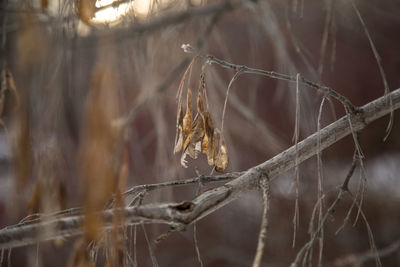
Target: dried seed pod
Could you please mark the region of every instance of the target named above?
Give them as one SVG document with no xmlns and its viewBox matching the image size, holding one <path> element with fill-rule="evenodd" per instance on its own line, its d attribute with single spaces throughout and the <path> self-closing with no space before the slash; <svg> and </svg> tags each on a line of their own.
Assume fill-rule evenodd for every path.
<svg viewBox="0 0 400 267">
<path fill-rule="evenodd" d="M 178 136 L 175 144 L 174 150 L 174 154 L 178 152 L 182 149 L 183 141 L 183 131 L 181 126 L 179 124 L 177 131 L 178 131 L 177 136 Z"/>
<path fill-rule="evenodd" d="M 176 133 L 174 150 L 174 154 L 178 152 L 182 149 L 183 139 L 184 139 L 183 132 L 183 109 L 181 104 L 179 102 L 178 105 L 177 120 Z"/>
<path fill-rule="evenodd" d="M 208 161 L 209 165 L 215 165 L 215 159 L 217 158 L 219 149 L 220 135 L 220 130 L 217 128 L 215 128 L 213 133 L 213 137 L 211 149 L 207 155 L 208 157 Z"/>
<path fill-rule="evenodd" d="M 204 115 L 204 121 L 205 135 L 203 141 L 203 153 L 206 154 L 207 154 L 208 149 L 211 147 L 213 138 L 214 128 L 210 113 L 208 112 L 210 111 L 206 111 Z"/>
<path fill-rule="evenodd" d="M 192 128 L 192 92 L 190 88 L 189 87 L 187 94 L 186 109 L 186 113 L 183 119 L 183 132 L 185 136 L 189 135 L 190 132 Z"/>
<path fill-rule="evenodd" d="M 226 168 L 228 164 L 228 158 L 227 149 L 223 136 L 221 136 L 220 139 L 220 145 L 218 153 L 216 158 L 215 159 L 215 167 L 216 171 L 221 172 L 223 172 Z"/>
<path fill-rule="evenodd" d="M 202 115 L 202 117 L 205 111 L 204 108 L 204 105 L 201 92 L 199 89 L 197 100 L 197 109 L 198 113 Z"/>
<path fill-rule="evenodd" d="M 188 155 L 195 160 L 201 152 L 207 155 L 207 161 L 210 166 L 214 165 L 216 170 L 220 172 L 224 171 L 228 164 L 228 159 L 227 148 L 223 137 L 219 129 L 215 128 L 209 110 L 208 100 L 205 81 L 205 74 L 203 70 L 201 74 L 197 98 L 197 113 L 194 119 L 192 121 L 192 92 L 190 87 L 187 92 L 186 113 L 182 120 L 177 119 L 177 132 L 174 153 L 183 150 L 181 157 L 181 165 L 187 169 L 187 163 L 186 156 Z M 181 102 L 183 84 L 181 80 L 181 84 L 178 90 L 178 118 L 182 105 L 182 100 Z"/>
</svg>

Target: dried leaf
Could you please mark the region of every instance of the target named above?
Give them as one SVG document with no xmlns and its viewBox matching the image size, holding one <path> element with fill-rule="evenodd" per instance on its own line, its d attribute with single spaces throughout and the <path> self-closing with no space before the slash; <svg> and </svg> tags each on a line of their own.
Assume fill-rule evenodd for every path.
<svg viewBox="0 0 400 267">
<path fill-rule="evenodd" d="M 215 127 L 213 135 L 212 145 L 208 151 L 207 156 L 209 165 L 214 165 L 215 163 L 215 161 L 218 156 L 219 149 L 220 135 L 220 131 L 217 127 L 216 129 Z"/>
<path fill-rule="evenodd" d="M 182 149 L 183 141 L 183 133 L 182 126 L 179 125 L 177 129 L 177 137 L 178 135 L 175 145 L 174 150 L 174 154 L 178 152 Z"/>
<path fill-rule="evenodd" d="M 187 148 L 189 145 L 193 135 L 193 132 L 190 132 L 188 136 L 187 136 L 183 145 L 183 152 L 186 152 Z"/>
<path fill-rule="evenodd" d="M 190 143 L 187 148 L 186 153 L 193 159 L 197 159 L 198 155 L 198 152 L 196 150 L 196 144 L 192 143 Z"/>
<path fill-rule="evenodd" d="M 203 138 L 205 134 L 203 118 L 202 116 L 196 116 L 194 123 L 193 121 L 192 133 L 192 137 L 190 141 L 191 143 L 195 144 L 198 142 L 200 142 Z"/>
<path fill-rule="evenodd" d="M 183 152 L 181 158 L 181 165 L 185 168 L 187 168 L 188 167 L 186 158 L 187 152 Z"/>
<path fill-rule="evenodd" d="M 219 151 L 217 156 L 215 159 L 215 167 L 216 171 L 221 172 L 223 172 L 226 168 L 228 164 L 228 158 L 227 149 L 223 136 L 221 136 L 220 143 Z"/>
<path fill-rule="evenodd" d="M 206 90 L 205 73 L 202 71 L 200 78 L 200 82 L 197 99 L 197 114 L 192 122 L 192 90 L 188 88 L 186 106 L 186 113 L 181 124 L 178 119 L 177 122 L 177 132 L 174 153 L 183 150 L 181 157 L 181 165 L 186 168 L 188 167 L 186 157 L 188 155 L 195 160 L 201 152 L 207 155 L 207 161 L 209 165 L 214 165 L 217 171 L 222 172 L 225 170 L 228 164 L 228 159 L 227 148 L 223 137 L 219 129 L 215 128 L 209 110 L 208 99 Z M 178 118 L 181 108 L 181 98 L 183 89 L 183 80 L 182 78 L 177 96 L 179 96 L 178 105 Z M 203 105 L 205 100 L 206 107 Z"/>
<path fill-rule="evenodd" d="M 206 154 L 209 149 L 211 149 L 212 142 L 213 138 L 214 128 L 210 113 L 207 110 L 204 115 L 205 120 L 204 121 L 205 135 L 203 139 L 203 153 Z"/>
<path fill-rule="evenodd" d="M 191 158 L 196 159 L 201 151 L 201 142 L 203 139 L 205 133 L 204 130 L 204 126 L 203 117 L 198 114 L 197 114 L 192 124 L 191 130 L 185 140 L 183 147 L 183 153 L 181 159 L 181 165 L 186 168 L 187 168 L 186 154 L 187 156 L 188 154 Z"/>
<path fill-rule="evenodd" d="M 197 101 L 197 109 L 198 113 L 202 115 L 202 117 L 205 111 L 204 108 L 204 105 L 201 92 L 200 93 L 200 89 L 198 94 Z"/>
<path fill-rule="evenodd" d="M 182 105 L 178 103 L 177 123 L 176 130 L 175 145 L 174 150 L 174 154 L 178 152 L 182 149 L 182 145 L 184 136 L 183 135 L 183 110 Z"/>
<path fill-rule="evenodd" d="M 201 142 L 204 136 L 204 125 L 202 117 L 198 115 L 197 114 L 193 123 L 191 131 L 185 141 L 184 148 L 184 150 L 191 158 L 196 159 L 201 151 Z"/>
<path fill-rule="evenodd" d="M 190 88 L 189 87 L 187 94 L 186 109 L 186 113 L 183 119 L 183 133 L 186 137 L 191 132 L 192 128 L 192 92 Z"/>
<path fill-rule="evenodd" d="M 86 216 L 84 222 L 84 235 L 87 240 L 97 240 L 100 236 L 103 219 L 97 212 L 102 209 L 110 200 L 118 188 L 119 171 L 123 141 L 121 137 L 121 132 L 116 130 L 112 123 L 117 118 L 121 117 L 118 94 L 117 96 L 117 90 L 109 90 L 109 88 L 118 88 L 118 81 L 117 76 L 110 64 L 104 64 L 104 59 L 100 58 L 93 73 L 93 78 L 85 109 L 85 113 L 83 119 L 85 128 L 82 131 L 82 142 L 79 148 L 79 163 L 83 178 L 82 182 L 84 190 L 84 204 Z"/>
</svg>

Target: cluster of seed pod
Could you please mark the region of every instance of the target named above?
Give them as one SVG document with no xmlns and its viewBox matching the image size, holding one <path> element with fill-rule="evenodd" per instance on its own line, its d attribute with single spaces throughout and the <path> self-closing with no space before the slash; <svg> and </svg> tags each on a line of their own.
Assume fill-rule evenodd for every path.
<svg viewBox="0 0 400 267">
<path fill-rule="evenodd" d="M 205 83 L 205 76 L 203 72 L 201 75 L 200 84 L 197 96 L 197 113 L 193 120 L 192 90 L 187 87 L 186 102 L 186 109 L 184 114 L 182 100 L 184 88 L 183 89 L 182 83 L 178 90 L 177 99 L 178 103 L 176 135 L 174 153 L 180 152 L 182 149 L 181 161 L 181 165 L 187 169 L 187 164 L 186 155 L 196 160 L 201 152 L 207 155 L 207 161 L 210 166 L 215 166 L 216 171 L 223 172 L 226 168 L 228 164 L 228 157 L 226 144 L 220 130 L 214 126 L 208 106 L 208 100 Z"/>
</svg>

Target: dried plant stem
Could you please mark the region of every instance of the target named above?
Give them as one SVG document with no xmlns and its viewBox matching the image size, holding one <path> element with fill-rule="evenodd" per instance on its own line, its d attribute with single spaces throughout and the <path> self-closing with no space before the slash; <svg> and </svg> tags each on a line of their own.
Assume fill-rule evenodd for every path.
<svg viewBox="0 0 400 267">
<path fill-rule="evenodd" d="M 141 225 L 145 238 L 148 248 L 149 252 L 153 267 L 158 267 L 159 265 L 155 256 L 154 251 L 152 247 L 152 245 L 148 237 L 147 232 L 145 228 L 144 224 L 141 224 Z"/>
<path fill-rule="evenodd" d="M 132 226 L 134 227 L 134 240 L 133 244 L 134 254 L 134 266 L 136 267 L 137 265 L 137 227 L 136 225 Z"/>
<path fill-rule="evenodd" d="M 255 257 L 253 263 L 253 267 L 259 267 L 261 264 L 261 262 L 265 245 L 265 241 L 267 237 L 268 228 L 269 224 L 270 204 L 270 190 L 269 181 L 268 177 L 264 174 L 262 174 L 263 177 L 261 178 L 260 183 L 260 187 L 262 191 L 263 199 L 263 212 L 261 224 L 260 231 L 258 239 L 258 243 Z"/>
<path fill-rule="evenodd" d="M 364 30 L 366 36 L 369 42 L 370 46 L 372 50 L 378 66 L 384 87 L 384 93 L 385 95 L 389 94 L 390 91 L 385 72 L 382 65 L 381 61 L 382 61 L 380 56 L 373 42 L 367 27 L 354 1 L 352 0 L 351 1 L 351 3 L 354 10 Z M 385 141 L 389 135 L 391 131 L 393 125 L 394 117 L 394 110 L 392 106 L 393 106 L 391 98 L 388 98 L 391 108 L 390 115 L 390 119 L 386 129 L 386 134 L 383 140 Z"/>
<path fill-rule="evenodd" d="M 320 149 L 321 143 L 321 141 L 319 137 L 318 140 L 317 164 L 318 180 L 318 193 L 317 195 L 320 200 L 319 205 L 318 227 L 321 227 L 321 234 L 320 232 L 319 245 L 319 257 L 318 266 L 322 266 L 322 256 L 323 252 L 324 236 L 324 228 L 322 227 L 321 226 L 323 217 L 323 183 L 322 161 L 322 154 Z M 317 132 L 319 133 L 321 129 L 321 123 L 322 111 L 324 103 L 326 98 L 324 97 L 321 102 L 318 116 L 317 125 Z"/>
<path fill-rule="evenodd" d="M 201 267 L 205 266 L 204 265 L 202 260 L 201 257 L 200 248 L 199 250 L 197 235 L 197 228 L 196 223 L 194 223 L 193 228 L 193 234 L 194 242 L 196 253 L 197 259 Z"/>
<path fill-rule="evenodd" d="M 332 19 L 333 9 L 332 4 L 333 6 L 333 1 L 331 0 L 327 0 L 329 1 L 326 1 L 327 14 L 326 15 L 324 29 L 322 37 L 320 52 L 320 56 L 318 70 L 318 74 L 320 78 L 321 80 L 324 68 L 324 62 L 329 32 L 330 26 Z"/>
<path fill-rule="evenodd" d="M 235 74 L 231 80 L 230 80 L 226 93 L 223 109 L 222 113 L 221 126 L 221 135 L 223 134 L 224 126 L 225 116 L 226 108 L 228 100 L 228 96 L 229 96 L 230 89 L 234 81 L 238 78 L 242 71 L 240 68 Z"/>
<path fill-rule="evenodd" d="M 342 200 L 343 196 L 348 190 L 348 184 L 354 172 L 355 168 L 357 164 L 357 161 L 354 157 L 352 164 L 340 189 L 337 197 L 331 205 L 322 219 L 319 220 L 318 228 L 313 232 L 311 237 L 309 241 L 300 249 L 294 261 L 292 262 L 291 267 L 298 267 L 300 264 L 302 261 L 304 266 L 309 253 L 312 249 L 313 244 L 320 234 L 329 216 L 333 214 L 341 200 Z M 321 206 L 322 198 L 319 198 L 313 212 L 313 218 L 315 213 L 317 205 Z M 320 263 L 320 257 L 319 259 L 319 265 Z"/>
<path fill-rule="evenodd" d="M 147 223 L 161 223 L 170 225 L 174 227 L 184 227 L 197 221 L 218 210 L 227 204 L 240 197 L 245 193 L 257 187 L 259 183 L 261 174 L 265 173 L 271 181 L 295 166 L 296 150 L 294 145 L 271 159 L 249 169 L 237 178 L 223 185 L 204 192 L 192 200 L 176 203 L 155 203 L 123 208 L 126 220 L 124 225 L 131 225 Z M 391 97 L 393 101 L 393 109 L 400 109 L 400 88 L 387 95 L 360 107 L 358 113 L 350 117 L 352 130 L 349 125 L 348 116 L 343 117 L 322 129 L 319 133 L 315 133 L 298 143 L 298 160 L 299 164 L 315 155 L 319 149 L 317 145 L 319 138 L 321 143 L 320 147 L 321 151 L 348 135 L 361 130 L 373 121 L 390 113 L 391 107 L 387 102 L 387 97 Z M 41 241 L 50 240 L 60 237 L 65 237 L 82 234 L 83 215 L 44 220 L 37 223 L 22 225 L 17 225 L 0 230 L 0 249 L 18 247 L 37 243 Z M 104 223 L 104 228 L 111 228 L 114 215 L 114 209 L 103 210 L 100 214 Z M 45 231 L 48 229 L 54 229 L 54 231 Z"/>
<path fill-rule="evenodd" d="M 300 101 L 299 88 L 300 74 L 296 74 L 296 102 L 295 125 L 294 136 L 296 154 L 295 163 L 295 179 L 296 189 L 295 210 L 293 220 L 293 238 L 292 245 L 293 249 L 295 247 L 296 239 L 297 228 L 299 224 L 299 168 L 298 147 L 299 137 L 300 127 L 299 129 L 300 123 Z"/>
</svg>

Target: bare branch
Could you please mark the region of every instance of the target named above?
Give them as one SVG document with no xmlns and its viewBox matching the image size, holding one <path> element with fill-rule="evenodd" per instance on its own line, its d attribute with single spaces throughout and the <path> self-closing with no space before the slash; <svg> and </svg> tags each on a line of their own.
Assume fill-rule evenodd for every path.
<svg viewBox="0 0 400 267">
<path fill-rule="evenodd" d="M 204 192 L 192 200 L 175 203 L 158 203 L 142 205 L 137 207 L 126 207 L 124 210 L 126 217 L 125 225 L 132 225 L 146 223 L 158 223 L 167 224 L 173 227 L 182 227 L 193 223 L 203 218 L 243 195 L 245 193 L 257 187 L 259 183 L 261 174 L 267 175 L 271 181 L 281 174 L 295 166 L 296 150 L 294 146 L 265 162 L 249 169 L 237 178 L 221 186 Z M 45 220 L 39 223 L 11 226 L 0 230 L 0 249 L 18 247 L 37 243 L 41 241 L 50 240 L 60 237 L 66 237 L 81 234 L 84 216 L 71 216 L 54 219 Z M 298 144 L 298 163 L 302 162 L 317 154 L 318 149 L 318 141 L 320 137 L 320 150 L 325 149 L 352 132 L 348 120 L 347 115 L 324 128 L 318 133 L 314 133 Z M 387 101 L 387 97 L 391 97 L 394 109 L 400 108 L 400 88 L 385 96 L 373 101 L 358 109 L 358 113 L 350 115 L 353 130 L 358 131 L 364 128 L 373 121 L 390 113 L 391 107 Z M 111 227 L 115 210 L 105 210 L 100 213 L 106 229 Z M 54 231 L 47 231 L 47 229 L 54 229 Z"/>
<path fill-rule="evenodd" d="M 242 65 L 233 64 L 228 62 L 224 60 L 219 59 L 211 55 L 205 56 L 209 62 L 217 64 L 225 68 L 231 69 L 236 71 L 240 71 L 244 73 L 254 74 L 266 76 L 270 78 L 288 81 L 291 82 L 296 82 L 297 80 L 296 76 L 293 76 L 276 72 L 253 68 Z M 356 107 L 344 96 L 340 94 L 334 90 L 326 86 L 320 85 L 316 83 L 304 78 L 305 77 L 300 77 L 300 82 L 305 85 L 309 87 L 317 90 L 325 95 L 330 96 L 336 99 L 346 107 L 349 108 L 352 113 L 356 112 Z"/>
</svg>

